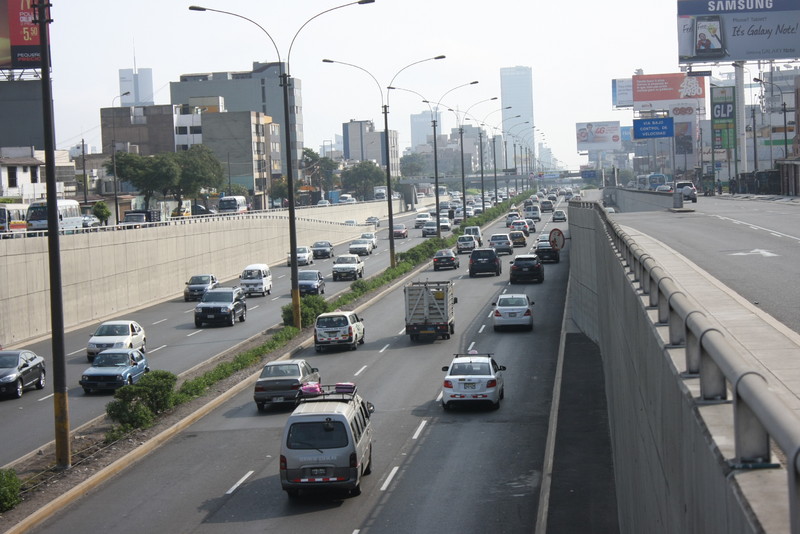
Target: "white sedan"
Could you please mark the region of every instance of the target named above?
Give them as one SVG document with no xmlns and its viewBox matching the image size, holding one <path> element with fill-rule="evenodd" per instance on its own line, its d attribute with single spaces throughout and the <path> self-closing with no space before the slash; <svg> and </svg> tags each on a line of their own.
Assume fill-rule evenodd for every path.
<svg viewBox="0 0 800 534">
<path fill-rule="evenodd" d="M 500 407 L 500 402 L 504 397 L 504 387 L 503 372 L 507 367 L 497 364 L 490 354 L 457 354 L 449 366 L 445 366 L 441 369 L 447 373 L 444 379 L 442 389 L 442 405 L 445 410 L 450 409 L 452 405 L 460 403 L 466 404 L 478 402 L 490 403 L 492 408 L 496 409 Z"/>
<path fill-rule="evenodd" d="M 95 356 L 101 352 L 108 349 L 130 348 L 137 349 L 143 353 L 146 353 L 146 338 L 144 329 L 135 321 L 125 320 L 116 320 L 102 323 L 90 338 L 87 347 L 87 355 L 88 361 L 92 362 Z"/>
<path fill-rule="evenodd" d="M 497 301 L 491 304 L 495 307 L 492 315 L 494 331 L 497 331 L 506 326 L 521 326 L 525 327 L 529 330 L 533 330 L 533 320 L 532 307 L 533 303 L 526 294 L 504 294 L 499 296 Z"/>
<path fill-rule="evenodd" d="M 307 246 L 297 246 L 295 254 L 297 265 L 309 265 L 314 263 L 313 251 L 311 247 Z M 287 266 L 291 266 L 291 253 L 287 257 Z"/>
</svg>

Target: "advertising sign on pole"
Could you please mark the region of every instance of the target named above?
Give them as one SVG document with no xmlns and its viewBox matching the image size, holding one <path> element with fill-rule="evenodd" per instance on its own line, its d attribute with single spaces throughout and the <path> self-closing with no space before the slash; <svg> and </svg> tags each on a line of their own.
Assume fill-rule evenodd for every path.
<svg viewBox="0 0 800 534">
<path fill-rule="evenodd" d="M 669 117 L 664 118 L 648 119 L 634 119 L 633 124 L 633 134 L 635 139 L 666 138 L 674 136 L 674 123 L 673 118 Z"/>
<path fill-rule="evenodd" d="M 800 4 L 795 0 L 677 0 L 677 9 L 679 62 L 684 64 L 695 63 L 715 63 L 721 61 L 746 61 L 791 59 L 800 57 Z"/>
<path fill-rule="evenodd" d="M 713 149 L 734 149 L 736 142 L 735 87 L 711 87 L 712 133 Z"/>
<path fill-rule="evenodd" d="M 612 105 L 616 108 L 629 108 L 633 106 L 632 81 L 630 78 L 625 79 L 612 79 Z"/>
<path fill-rule="evenodd" d="M 616 150 L 621 148 L 621 140 L 620 125 L 619 121 L 608 121 L 604 122 L 596 122 L 576 123 L 577 150 Z"/>
<path fill-rule="evenodd" d="M 0 69 L 10 69 L 41 68 L 39 26 L 34 22 L 35 16 L 34 0 L 0 0 Z"/>
</svg>

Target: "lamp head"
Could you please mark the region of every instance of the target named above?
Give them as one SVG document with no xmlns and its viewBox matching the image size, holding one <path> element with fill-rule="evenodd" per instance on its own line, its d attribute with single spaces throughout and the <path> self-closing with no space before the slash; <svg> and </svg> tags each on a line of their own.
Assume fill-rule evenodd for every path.
<svg viewBox="0 0 800 534">
<path fill-rule="evenodd" d="M 446 58 L 446 56 L 444 55 L 438 55 L 440 56 L 436 56 L 432 59 L 438 60 Z"/>
<path fill-rule="evenodd" d="M 199 6 L 191 5 L 193 6 L 189 6 L 189 10 L 200 11 L 206 11 L 206 8 Z"/>
<path fill-rule="evenodd" d="M 322 62 L 327 63 L 335 63 L 335 61 L 330 59 L 322 59 Z"/>
<path fill-rule="evenodd" d="M 360 0 L 357 2 L 359 5 L 364 4 L 369 4 L 374 3 L 375 0 Z"/>
<path fill-rule="evenodd" d="M 763 80 L 759 79 L 761 78 L 755 77 L 753 79 L 754 82 L 763 83 Z"/>
</svg>

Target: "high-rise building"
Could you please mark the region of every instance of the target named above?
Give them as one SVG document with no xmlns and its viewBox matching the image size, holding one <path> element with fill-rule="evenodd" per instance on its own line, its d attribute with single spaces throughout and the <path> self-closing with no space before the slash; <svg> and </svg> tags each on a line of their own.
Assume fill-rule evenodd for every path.
<svg viewBox="0 0 800 534">
<path fill-rule="evenodd" d="M 419 146 L 427 145 L 432 143 L 432 137 L 433 133 L 432 126 L 432 116 L 430 111 L 410 115 L 411 137 L 411 151 L 416 152 Z M 437 118 L 437 131 L 441 133 L 441 112 L 436 112 L 434 116 Z"/>
<path fill-rule="evenodd" d="M 120 106 L 150 106 L 154 105 L 152 69 L 148 68 L 138 69 L 119 69 L 119 81 L 120 101 Z"/>
<path fill-rule="evenodd" d="M 500 68 L 502 119 L 502 130 L 511 134 L 516 140 L 517 145 L 526 143 L 533 149 L 535 144 L 533 132 L 535 126 L 533 110 L 532 69 L 526 66 Z M 504 134 L 506 141 L 505 146 L 511 147 L 515 140 Z M 510 160 L 508 165 L 513 166 Z"/>
<path fill-rule="evenodd" d="M 385 136 L 383 131 L 375 131 L 373 121 L 362 121 L 353 120 L 343 124 L 343 155 L 345 160 L 358 161 L 373 161 L 385 169 L 386 163 L 386 157 Z M 390 170 L 392 176 L 399 176 L 399 159 L 397 131 L 389 130 L 389 148 Z"/>
</svg>

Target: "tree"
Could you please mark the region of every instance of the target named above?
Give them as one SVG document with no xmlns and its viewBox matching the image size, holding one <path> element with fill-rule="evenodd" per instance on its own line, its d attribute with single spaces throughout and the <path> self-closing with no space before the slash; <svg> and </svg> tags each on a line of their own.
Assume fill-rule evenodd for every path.
<svg viewBox="0 0 800 534">
<path fill-rule="evenodd" d="M 413 153 L 401 157 L 400 164 L 401 176 L 406 177 L 422 176 L 425 174 L 425 170 L 427 166 L 427 160 L 423 154 Z"/>
<path fill-rule="evenodd" d="M 175 154 L 176 160 L 181 170 L 179 179 L 169 190 L 180 205 L 184 197 L 191 198 L 197 196 L 201 189 L 216 189 L 223 184 L 225 176 L 222 165 L 209 148 L 203 145 L 193 145 L 187 150 Z"/>
<path fill-rule="evenodd" d="M 149 157 L 142 156 L 135 154 L 121 152 L 116 154 L 116 163 L 117 177 L 129 183 L 144 197 L 145 209 L 149 209 L 150 201 L 156 192 L 162 192 L 165 196 L 179 180 L 181 170 L 178 164 L 174 153 L 164 153 Z M 113 174 L 114 166 L 113 161 L 105 164 L 108 173 Z"/>
<path fill-rule="evenodd" d="M 345 190 L 355 192 L 356 197 L 363 199 L 371 198 L 374 186 L 385 184 L 385 174 L 380 167 L 371 161 L 362 161 L 356 165 L 343 171 L 342 174 L 342 185 Z"/>
<path fill-rule="evenodd" d="M 111 212 L 110 210 L 104 201 L 97 201 L 92 208 L 92 212 L 99 220 L 103 221 L 103 224 L 107 225 Z"/>
<path fill-rule="evenodd" d="M 304 148 L 303 153 L 303 167 L 311 180 L 311 185 L 328 192 L 335 189 L 335 172 L 339 167 L 337 163 L 328 157 L 320 157 L 316 152 L 309 148 Z"/>
</svg>

